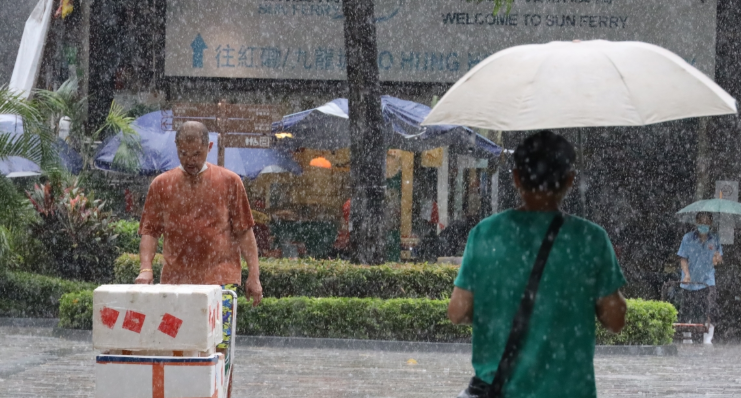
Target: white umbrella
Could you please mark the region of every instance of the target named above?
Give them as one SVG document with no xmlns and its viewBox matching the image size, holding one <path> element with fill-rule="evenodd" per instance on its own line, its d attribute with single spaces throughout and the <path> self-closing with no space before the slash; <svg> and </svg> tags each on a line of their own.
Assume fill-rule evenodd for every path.
<svg viewBox="0 0 741 398">
<path fill-rule="evenodd" d="M 655 45 L 639 42 L 615 42 L 595 40 L 517 46 L 495 53 L 473 68 L 450 89 L 425 119 L 422 125 L 452 124 L 507 131 L 561 128 L 612 126 L 638 126 L 685 118 L 737 113 L 736 100 L 709 78 L 675 54 Z"/>
</svg>

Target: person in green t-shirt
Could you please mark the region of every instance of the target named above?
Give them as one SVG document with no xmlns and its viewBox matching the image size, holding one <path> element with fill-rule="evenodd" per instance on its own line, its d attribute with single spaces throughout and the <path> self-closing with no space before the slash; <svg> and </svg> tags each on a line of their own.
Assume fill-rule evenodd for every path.
<svg viewBox="0 0 741 398">
<path fill-rule="evenodd" d="M 523 203 L 519 208 L 505 211 L 483 220 L 470 233 L 448 309 L 449 318 L 455 324 L 473 324 L 472 361 L 476 376 L 458 398 L 482 396 L 494 377 L 537 254 L 547 231 L 574 179 L 575 152 L 573 146 L 561 136 L 549 131 L 541 131 L 525 139 L 515 150 L 513 179 Z M 547 261 L 537 293 L 530 323 L 510 377 L 502 390 L 506 398 L 528 397 L 573 398 L 596 397 L 593 359 L 595 348 L 595 316 L 608 330 L 617 333 L 624 327 L 626 303 L 618 289 L 626 283 L 605 230 L 596 224 L 574 216 L 566 216 Z"/>
</svg>

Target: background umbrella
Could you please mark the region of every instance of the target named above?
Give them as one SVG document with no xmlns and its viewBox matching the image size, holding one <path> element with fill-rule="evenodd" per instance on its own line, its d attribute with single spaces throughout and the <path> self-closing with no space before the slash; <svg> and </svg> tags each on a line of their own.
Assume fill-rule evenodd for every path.
<svg viewBox="0 0 741 398">
<path fill-rule="evenodd" d="M 83 158 L 75 151 L 62 139 L 58 138 L 54 144 L 54 148 L 59 156 L 60 164 L 64 169 L 73 174 L 79 174 L 83 167 Z M 39 175 L 41 171 L 39 166 L 27 159 L 19 157 L 11 157 L 4 161 L 0 161 L 0 170 L 14 170 L 8 172 L 17 173 L 10 176 L 3 171 L 3 174 L 10 177 L 15 177 Z M 19 135 L 24 133 L 23 124 L 21 117 L 16 115 L 0 114 L 0 131 Z"/>
<path fill-rule="evenodd" d="M 500 147 L 466 127 L 448 125 L 432 126 L 424 128 L 419 125 L 429 113 L 431 109 L 425 105 L 389 96 L 382 96 L 382 113 L 387 126 L 386 147 L 415 152 L 451 145 L 463 147 L 478 157 L 496 157 L 502 152 Z M 285 116 L 280 122 L 273 123 L 272 129 L 274 133 L 289 133 L 292 136 L 278 140 L 280 146 L 293 149 L 306 148 L 333 150 L 350 147 L 350 140 L 347 98 L 339 98 L 316 108 Z"/>
<path fill-rule="evenodd" d="M 15 156 L 11 156 L 4 160 L 0 160 L 0 173 L 6 177 L 11 178 L 37 176 L 41 174 L 41 169 L 37 164 L 25 158 Z"/>
<path fill-rule="evenodd" d="M 175 144 L 175 132 L 163 125 L 163 119 L 172 118 L 171 111 L 157 111 L 142 116 L 136 119 L 132 126 L 139 134 L 141 138 L 142 153 L 139 157 L 139 175 L 156 175 L 174 168 L 180 165 Z M 226 148 L 225 155 L 225 167 L 243 177 L 254 179 L 261 173 L 278 172 L 291 172 L 295 174 L 301 174 L 302 170 L 289 154 L 278 149 L 260 149 Z M 94 164 L 96 168 L 111 171 L 126 172 L 113 167 L 113 160 L 123 137 L 119 134 L 106 140 L 95 155 Z M 215 143 L 206 160 L 216 165 L 217 161 L 218 134 L 210 132 L 210 139 Z"/>
<path fill-rule="evenodd" d="M 426 125 L 455 124 L 498 130 L 532 130 L 553 128 L 616 126 L 638 126 L 685 118 L 737 113 L 736 101 L 713 81 L 674 53 L 654 45 L 638 42 L 615 42 L 597 40 L 581 42 L 554 42 L 546 44 L 517 46 L 495 53 L 480 63 L 459 80 L 442 98 L 422 124 Z"/>
<path fill-rule="evenodd" d="M 720 220 L 720 215 L 730 215 L 737 225 L 741 225 L 741 203 L 723 199 L 710 199 L 696 202 L 682 209 L 676 213 L 681 221 L 690 223 L 694 223 L 696 214 L 700 212 L 708 212 L 713 214 L 713 219 L 716 221 Z"/>
<path fill-rule="evenodd" d="M 260 174 L 289 172 L 298 175 L 302 175 L 302 170 L 299 164 L 294 161 L 289 154 L 283 151 L 274 149 L 255 149 L 233 148 L 225 148 L 225 167 L 243 177 L 253 179 L 257 178 Z M 208 161 L 214 164 L 217 164 L 217 149 L 218 135 L 211 133 L 212 139 L 214 143 L 213 149 L 209 152 Z"/>
</svg>

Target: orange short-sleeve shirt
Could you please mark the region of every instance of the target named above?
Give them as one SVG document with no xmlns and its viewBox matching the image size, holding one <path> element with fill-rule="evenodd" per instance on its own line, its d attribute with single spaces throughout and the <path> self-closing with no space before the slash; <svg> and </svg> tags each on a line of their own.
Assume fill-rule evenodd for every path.
<svg viewBox="0 0 741 398">
<path fill-rule="evenodd" d="M 155 178 L 149 188 L 141 220 L 139 234 L 157 237 L 164 235 L 163 257 L 164 264 L 161 276 L 161 284 L 241 284 L 241 265 L 239 244 L 236 235 L 253 227 L 254 223 L 245 189 L 238 175 L 222 167 L 208 164 L 208 168 L 196 177 L 190 176 L 180 168 L 173 169 Z"/>
</svg>

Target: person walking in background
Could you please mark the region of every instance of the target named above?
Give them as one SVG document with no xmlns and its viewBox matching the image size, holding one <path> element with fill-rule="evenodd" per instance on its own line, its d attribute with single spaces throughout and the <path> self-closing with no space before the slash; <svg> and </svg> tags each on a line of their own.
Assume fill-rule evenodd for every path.
<svg viewBox="0 0 741 398">
<path fill-rule="evenodd" d="M 470 233 L 447 313 L 453 324 L 473 324 L 472 359 L 475 376 L 459 397 L 487 397 L 491 388 L 508 398 L 529 397 L 571 398 L 596 397 L 593 359 L 595 348 L 595 316 L 610 331 L 618 333 L 625 324 L 626 302 L 618 289 L 626 283 L 605 229 L 584 219 L 563 215 L 560 210 L 561 203 L 574 181 L 575 150 L 566 139 L 549 131 L 541 131 L 525 139 L 514 152 L 514 183 L 522 199 L 522 206 L 492 216 L 480 222 Z M 538 277 L 536 269 L 542 270 L 542 277 Z"/>
<path fill-rule="evenodd" d="M 715 266 L 721 264 L 723 252 L 719 236 L 710 232 L 713 220 L 712 213 L 700 212 L 696 215 L 696 229 L 684 235 L 677 254 L 680 258 L 682 298 L 680 313 L 680 321 L 686 323 L 704 323 L 708 325 L 708 332 L 704 334 L 704 344 L 712 344 L 714 329 L 713 322 L 717 322 L 717 294 L 715 284 Z"/>
</svg>

